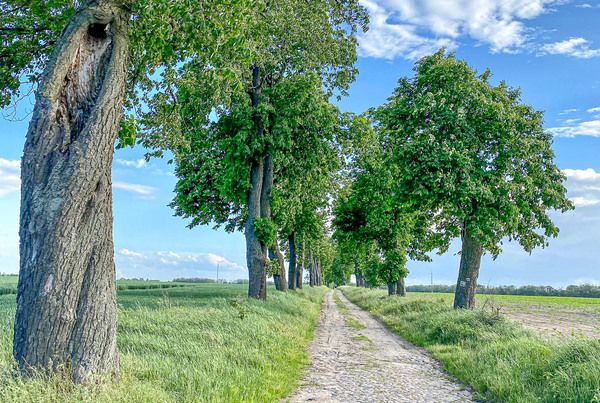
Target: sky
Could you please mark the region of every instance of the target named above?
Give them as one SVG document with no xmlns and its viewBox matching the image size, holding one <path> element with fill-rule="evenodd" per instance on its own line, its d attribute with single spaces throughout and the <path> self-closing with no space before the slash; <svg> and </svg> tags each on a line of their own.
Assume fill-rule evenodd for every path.
<svg viewBox="0 0 600 403">
<path fill-rule="evenodd" d="M 343 110 L 359 113 L 387 101 L 400 77 L 411 76 L 414 61 L 443 47 L 466 61 L 479 72 L 491 68 L 493 82 L 506 81 L 510 86 L 522 88 L 522 101 L 545 113 L 545 128 L 554 135 L 555 160 L 567 177 L 565 185 L 577 209 L 565 214 L 551 213 L 561 232 L 546 249 L 538 249 L 529 254 L 521 250 L 518 245 L 506 243 L 502 254 L 495 261 L 484 255 L 479 282 L 486 285 L 512 284 L 516 285 L 535 284 L 563 287 L 569 284 L 600 283 L 600 109 L 600 30 L 596 29 L 600 16 L 600 2 L 570 0 L 360 0 L 370 13 L 370 30 L 359 38 L 359 75 L 348 96 L 338 103 Z M 113 169 L 115 258 L 118 277 L 170 280 L 179 277 L 216 277 L 218 268 L 220 278 L 229 279 L 247 278 L 244 236 L 240 233 L 230 234 L 207 227 L 186 228 L 186 222 L 175 216 L 168 206 L 176 180 L 172 167 L 163 160 L 143 161 L 144 149 L 116 150 Z M 18 233 L 20 161 L 32 105 L 32 99 L 25 99 L 14 109 L 3 110 L 0 119 L 0 273 L 18 273 Z M 410 262 L 407 284 L 455 283 L 458 269 L 460 244 L 457 240 L 446 254 L 434 257 L 432 263 Z"/>
</svg>

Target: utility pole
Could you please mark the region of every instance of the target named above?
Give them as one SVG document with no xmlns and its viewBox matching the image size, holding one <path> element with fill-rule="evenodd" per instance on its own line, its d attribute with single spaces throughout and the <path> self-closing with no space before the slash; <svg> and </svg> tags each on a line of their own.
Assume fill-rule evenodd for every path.
<svg viewBox="0 0 600 403">
<path fill-rule="evenodd" d="M 431 291 L 433 294 L 433 275 L 432 268 L 430 272 L 431 278 Z"/>
<path fill-rule="evenodd" d="M 217 267 L 217 272 L 216 279 L 216 283 L 219 283 L 219 265 L 220 265 L 218 262 Z"/>
</svg>

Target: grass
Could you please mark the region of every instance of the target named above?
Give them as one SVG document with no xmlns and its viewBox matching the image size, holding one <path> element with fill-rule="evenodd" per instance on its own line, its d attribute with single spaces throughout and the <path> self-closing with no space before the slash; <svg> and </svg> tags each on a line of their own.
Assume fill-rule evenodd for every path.
<svg viewBox="0 0 600 403">
<path fill-rule="evenodd" d="M 155 280 L 137 280 L 126 279 L 122 280 L 117 280 L 117 286 L 118 290 L 137 289 L 155 289 L 170 288 L 183 287 L 195 285 L 191 283 L 175 282 L 166 282 Z M 18 281 L 18 276 L 14 275 L 0 275 L 0 295 L 16 294 Z"/>
<path fill-rule="evenodd" d="M 354 329 L 359 330 L 364 329 L 366 326 L 354 318 L 352 316 L 349 310 L 345 304 L 341 300 L 336 291 L 333 295 L 334 300 L 340 311 L 344 317 L 346 325 Z"/>
<path fill-rule="evenodd" d="M 119 309 L 118 343 L 121 356 L 121 377 L 117 380 L 94 386 L 76 386 L 59 376 L 47 379 L 24 380 L 12 375 L 14 366 L 11 354 L 13 321 L 15 309 L 14 295 L 0 296 L 0 402 L 195 402 L 261 402 L 276 401 L 294 391 L 303 367 L 309 364 L 305 348 L 313 334 L 325 288 L 314 288 L 285 294 L 270 290 L 269 300 L 265 302 L 245 299 L 246 285 L 201 284 L 174 288 L 121 290 L 118 295 Z"/>
<path fill-rule="evenodd" d="M 462 381 L 472 386 L 478 399 L 489 401 L 518 402 L 600 402 L 600 340 L 577 338 L 566 340 L 546 340 L 497 314 L 481 310 L 467 311 L 452 310 L 447 298 L 436 293 L 437 298 L 419 293 L 411 293 L 407 298 L 387 297 L 385 291 L 344 287 L 343 292 L 350 300 L 373 314 L 387 325 L 390 329 L 413 343 L 426 348 L 440 361 L 445 369 Z"/>
</svg>

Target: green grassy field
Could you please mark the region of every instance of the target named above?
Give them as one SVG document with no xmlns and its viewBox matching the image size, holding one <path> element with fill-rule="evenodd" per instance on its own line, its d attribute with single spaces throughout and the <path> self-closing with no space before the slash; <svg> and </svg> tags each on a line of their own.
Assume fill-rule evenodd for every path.
<svg viewBox="0 0 600 403">
<path fill-rule="evenodd" d="M 306 346 L 312 336 L 325 289 L 317 288 L 283 294 L 271 289 L 268 302 L 245 299 L 247 285 L 233 285 L 200 284 L 168 289 L 131 289 L 118 291 L 119 317 L 118 342 L 121 355 L 121 376 L 119 380 L 95 386 L 78 387 L 59 377 L 24 381 L 13 376 L 13 362 L 11 353 L 13 320 L 15 310 L 14 295 L 0 295 L 0 402 L 7 402 L 181 402 L 196 401 L 259 402 L 276 401 L 292 392 L 307 361 Z"/>
<path fill-rule="evenodd" d="M 535 332 L 528 330 L 490 309 L 478 309 L 471 311 L 456 311 L 451 308 L 451 297 L 438 294 L 411 293 L 405 298 L 387 296 L 385 291 L 344 286 L 343 292 L 350 300 L 373 314 L 381 320 L 393 331 L 410 341 L 431 351 L 436 359 L 440 360 L 444 368 L 460 380 L 474 388 L 477 398 L 488 401 L 517 402 L 600 402 L 600 340 L 591 338 L 545 339 Z M 507 297 L 524 305 L 522 298 Z M 556 305 L 563 302 L 551 301 Z"/>
</svg>

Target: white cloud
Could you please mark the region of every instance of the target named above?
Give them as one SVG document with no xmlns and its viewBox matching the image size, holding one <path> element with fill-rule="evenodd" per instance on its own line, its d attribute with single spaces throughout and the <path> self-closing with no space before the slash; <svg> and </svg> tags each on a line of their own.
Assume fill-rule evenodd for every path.
<svg viewBox="0 0 600 403">
<path fill-rule="evenodd" d="M 593 120 L 584 121 L 576 124 L 568 124 L 565 126 L 555 127 L 548 129 L 549 132 L 558 137 L 568 137 L 583 136 L 600 137 L 600 120 L 595 119 Z"/>
<path fill-rule="evenodd" d="M 117 253 L 122 256 L 128 257 L 143 258 L 144 258 L 144 255 L 140 253 L 136 252 L 130 250 L 125 248 L 120 248 Z"/>
<path fill-rule="evenodd" d="M 203 256 L 207 262 L 211 263 L 214 266 L 218 265 L 235 269 L 242 269 L 244 268 L 234 262 L 230 261 L 224 257 L 222 256 L 211 253 L 207 253 L 207 254 Z"/>
<path fill-rule="evenodd" d="M 123 166 L 137 168 L 137 169 L 145 167 L 147 163 L 145 159 L 132 160 L 116 159 L 115 162 Z"/>
<path fill-rule="evenodd" d="M 14 192 L 18 192 L 20 189 L 20 161 L 16 160 L 9 160 L 0 158 L 0 197 L 3 197 Z"/>
<path fill-rule="evenodd" d="M 559 115 L 564 115 L 576 112 L 578 111 L 578 109 L 572 108 L 570 109 L 566 109 L 560 112 Z"/>
<path fill-rule="evenodd" d="M 566 185 L 569 197 L 577 207 L 586 207 L 600 205 L 600 174 L 591 168 L 582 170 L 580 169 L 564 169 L 563 172 L 567 178 Z"/>
<path fill-rule="evenodd" d="M 541 47 L 541 54 L 564 55 L 586 59 L 600 56 L 600 49 L 595 48 L 591 48 L 591 43 L 587 40 L 581 37 L 571 38 L 567 40 L 546 44 Z"/>
<path fill-rule="evenodd" d="M 583 207 L 592 206 L 600 204 L 600 199 L 588 199 L 584 197 L 571 197 L 570 199 L 574 204 L 577 207 Z"/>
<path fill-rule="evenodd" d="M 587 112 L 590 113 L 595 113 L 600 112 L 600 107 L 595 107 L 587 109 Z"/>
<path fill-rule="evenodd" d="M 144 198 L 152 198 L 154 195 L 157 189 L 153 187 L 144 185 L 130 183 L 124 182 L 113 182 L 113 188 L 136 194 Z"/>
<path fill-rule="evenodd" d="M 418 33 L 418 26 L 409 24 L 395 23 L 389 21 L 394 15 L 394 11 L 386 8 L 375 2 L 369 0 L 365 0 L 361 3 L 368 9 L 370 16 L 370 30 L 359 38 L 359 52 L 361 56 L 380 58 L 391 60 L 400 57 L 405 57 L 409 59 L 417 59 L 426 55 L 434 53 L 439 49 L 444 47 L 450 50 L 456 49 L 457 45 L 453 39 L 447 38 L 428 38 Z"/>
<path fill-rule="evenodd" d="M 360 0 L 370 13 L 370 30 L 359 39 L 361 55 L 389 59 L 400 56 L 413 59 L 432 52 L 443 46 L 452 49 L 457 47 L 460 39 L 466 37 L 489 46 L 492 52 L 512 52 L 524 46 L 528 36 L 529 29 L 525 26 L 524 21 L 532 19 L 550 10 L 547 6 L 554 4 L 562 4 L 562 0 L 383 0 Z"/>
<path fill-rule="evenodd" d="M 574 169 L 564 169 L 563 172 L 567 177 L 576 181 L 579 182 L 595 183 L 600 185 L 600 173 L 597 173 L 593 168 L 589 168 L 584 170 Z"/>
<path fill-rule="evenodd" d="M 160 251 L 145 253 L 133 251 L 125 248 L 118 249 L 117 255 L 139 262 L 159 262 L 162 264 L 175 266 L 193 263 L 207 264 L 215 267 L 218 265 L 222 267 L 238 270 L 244 270 L 242 266 L 222 256 L 210 252 L 206 253 L 179 252 L 171 251 Z"/>
</svg>

